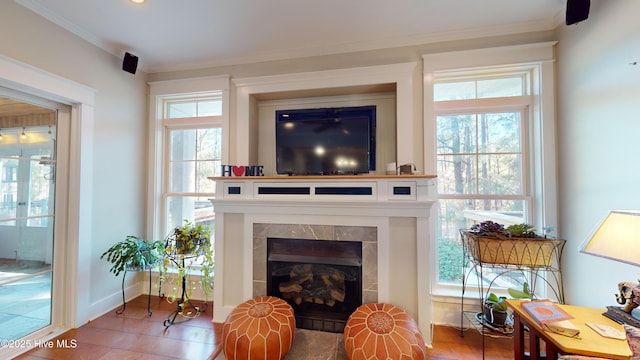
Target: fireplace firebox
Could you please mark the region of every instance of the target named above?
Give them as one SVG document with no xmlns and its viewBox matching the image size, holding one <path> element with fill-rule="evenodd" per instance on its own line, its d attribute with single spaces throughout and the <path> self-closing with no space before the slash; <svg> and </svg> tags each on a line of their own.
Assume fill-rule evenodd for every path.
<svg viewBox="0 0 640 360">
<path fill-rule="evenodd" d="M 296 327 L 307 329 L 339 333 L 343 332 L 348 317 L 362 302 L 362 243 L 358 241 L 343 241 L 267 238 L 267 295 L 276 296 L 285 300 L 293 307 L 296 320 Z"/>
</svg>

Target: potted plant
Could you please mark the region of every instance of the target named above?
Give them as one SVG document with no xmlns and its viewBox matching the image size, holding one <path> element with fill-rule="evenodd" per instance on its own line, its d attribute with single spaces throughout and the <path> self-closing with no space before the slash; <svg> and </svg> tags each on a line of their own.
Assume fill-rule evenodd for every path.
<svg viewBox="0 0 640 360">
<path fill-rule="evenodd" d="M 190 255 L 202 253 L 210 248 L 210 231 L 209 227 L 203 224 L 194 224 L 188 220 L 184 220 L 183 225 L 174 228 L 168 238 L 166 244 L 168 252 L 176 254 Z"/>
<path fill-rule="evenodd" d="M 503 296 L 499 296 L 494 293 L 490 293 L 487 297 L 484 302 L 483 310 L 484 320 L 490 324 L 497 327 L 503 327 L 507 326 L 507 321 L 509 318 L 508 306 L 505 301 L 507 297 Z"/>
<path fill-rule="evenodd" d="M 504 225 L 489 221 L 485 221 L 478 224 L 474 224 L 470 229 L 462 231 L 463 239 L 471 256 L 480 263 L 493 264 L 503 264 L 510 265 L 548 268 L 554 265 L 554 261 L 558 263 L 565 241 L 558 239 L 547 238 L 548 227 L 544 236 L 539 236 L 536 232 L 534 226 L 526 223 L 511 225 L 505 228 Z"/>
<path fill-rule="evenodd" d="M 146 241 L 136 236 L 128 235 L 125 239 L 115 244 L 102 254 L 100 259 L 107 258 L 105 259 L 113 265 L 109 270 L 117 276 L 124 270 L 139 271 L 145 271 L 156 265 L 164 256 L 164 242 L 159 240 L 153 241 Z"/>
<path fill-rule="evenodd" d="M 494 293 L 490 293 L 484 301 L 483 312 L 484 320 L 495 327 L 507 328 L 511 326 L 510 319 L 510 314 L 505 296 L 499 296 Z M 530 291 L 528 283 L 524 281 L 522 289 L 511 288 L 507 289 L 509 295 L 515 299 L 534 299 L 535 295 Z"/>
<path fill-rule="evenodd" d="M 171 294 L 166 298 L 170 303 L 180 298 L 180 304 L 188 301 L 195 285 L 199 285 L 208 299 L 211 294 L 213 287 L 214 263 L 214 256 L 210 236 L 210 228 L 204 224 L 195 224 L 185 219 L 182 225 L 173 229 L 166 240 L 165 257 L 163 264 L 161 281 L 171 284 Z M 199 269 L 201 277 L 199 281 L 188 281 L 187 278 L 194 268 Z"/>
<path fill-rule="evenodd" d="M 536 228 L 532 225 L 524 223 L 519 224 L 514 224 L 507 227 L 506 230 L 509 235 L 514 237 L 529 238 L 534 238 L 537 236 L 536 232 Z"/>
</svg>

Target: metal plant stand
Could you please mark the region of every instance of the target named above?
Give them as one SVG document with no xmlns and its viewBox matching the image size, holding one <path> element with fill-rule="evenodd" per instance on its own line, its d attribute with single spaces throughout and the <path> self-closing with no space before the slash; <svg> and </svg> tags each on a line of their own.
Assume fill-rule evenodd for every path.
<svg viewBox="0 0 640 360">
<path fill-rule="evenodd" d="M 117 315 L 121 315 L 126 309 L 125 287 L 125 283 L 126 275 L 129 269 L 129 267 L 125 267 L 125 268 L 122 281 L 122 294 L 123 304 L 121 308 L 115 311 Z M 148 316 L 152 316 L 152 312 L 150 308 L 151 296 L 152 276 L 151 271 L 152 267 L 148 267 L 149 277 L 149 284 L 148 301 L 147 308 L 148 312 Z"/>
<path fill-rule="evenodd" d="M 177 303 L 177 309 L 169 315 L 167 319 L 163 323 L 166 329 L 176 323 L 176 320 L 179 315 L 185 319 L 177 322 L 183 322 L 199 316 L 201 312 L 205 312 L 208 306 L 206 302 L 199 306 L 193 304 L 190 299 L 186 299 L 187 278 L 188 274 L 184 274 L 181 279 L 181 296 Z M 190 255 L 173 254 L 169 256 L 170 260 L 180 267 L 184 268 L 187 260 L 191 260 L 200 254 Z"/>
<path fill-rule="evenodd" d="M 470 266 L 466 267 L 462 280 L 461 311 L 461 336 L 464 336 L 464 317 L 483 336 L 482 347 L 484 359 L 484 336 L 498 337 L 511 336 L 512 330 L 497 328 L 488 323 L 484 318 L 483 311 L 484 302 L 496 280 L 502 276 L 515 272 L 521 273 L 526 279 L 525 272 L 529 275 L 531 292 L 535 291 L 537 280 L 544 282 L 560 303 L 564 303 L 564 297 L 561 267 L 561 257 L 566 240 L 547 238 L 510 238 L 502 239 L 477 235 L 467 230 L 460 230 L 460 235 L 463 247 L 463 261 Z M 475 272 L 479 278 L 478 289 L 479 296 L 481 303 L 480 312 L 470 312 L 464 311 L 464 297 L 469 278 Z M 487 279 L 488 285 L 485 289 L 485 278 L 484 269 L 491 270 L 493 278 Z"/>
</svg>

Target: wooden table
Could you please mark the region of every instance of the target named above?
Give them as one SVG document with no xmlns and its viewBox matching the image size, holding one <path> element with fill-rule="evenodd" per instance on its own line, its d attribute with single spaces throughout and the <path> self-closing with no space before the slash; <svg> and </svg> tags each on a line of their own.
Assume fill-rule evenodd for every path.
<svg viewBox="0 0 640 360">
<path fill-rule="evenodd" d="M 632 353 L 626 341 L 603 337 L 584 323 L 588 322 L 612 326 L 623 331 L 623 326 L 602 315 L 605 309 L 583 307 L 568 305 L 558 305 L 574 317 L 570 322 L 580 329 L 580 338 L 573 338 L 543 330 L 541 326 L 529 316 L 527 312 L 519 305 L 524 301 L 508 299 L 507 304 L 514 310 L 514 359 L 518 360 L 525 359 L 556 359 L 558 355 L 569 354 L 582 355 L 612 359 L 631 359 Z M 525 325 L 529 330 L 529 356 L 525 356 L 524 347 L 525 341 L 524 330 Z M 546 356 L 540 356 L 540 344 L 542 340 L 545 344 Z"/>
</svg>

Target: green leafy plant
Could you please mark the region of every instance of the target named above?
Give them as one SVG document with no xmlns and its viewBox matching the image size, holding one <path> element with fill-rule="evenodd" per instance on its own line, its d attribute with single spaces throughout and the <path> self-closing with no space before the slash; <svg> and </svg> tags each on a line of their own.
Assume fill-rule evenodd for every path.
<svg viewBox="0 0 640 360">
<path fill-rule="evenodd" d="M 454 239 L 444 237 L 439 239 L 438 244 L 438 254 L 440 255 L 439 268 L 439 281 L 451 283 L 460 283 L 462 280 L 462 273 L 460 269 L 463 263 L 463 250 L 461 244 Z"/>
<path fill-rule="evenodd" d="M 194 254 L 203 252 L 204 248 L 210 246 L 210 229 L 205 224 L 194 224 L 188 220 L 184 220 L 184 225 L 174 228 L 168 239 L 167 244 L 168 252 L 179 254 Z"/>
<path fill-rule="evenodd" d="M 509 288 L 508 293 L 512 298 L 517 299 L 535 299 L 535 295 L 530 291 L 529 286 L 527 282 L 524 282 L 522 289 Z"/>
<path fill-rule="evenodd" d="M 164 256 L 164 242 L 159 240 L 153 241 L 146 241 L 136 236 L 128 235 L 125 239 L 115 244 L 102 254 L 100 259 L 105 259 L 113 265 L 109 270 L 117 276 L 124 270 L 131 270 L 144 271 L 156 265 Z"/>
<path fill-rule="evenodd" d="M 484 303 L 488 305 L 496 311 L 507 311 L 508 307 L 507 303 L 504 301 L 507 299 L 506 296 L 499 296 L 494 293 L 489 293 Z M 515 299 L 535 299 L 535 295 L 530 291 L 528 283 L 524 282 L 522 289 L 511 288 L 507 289 L 509 296 Z"/>
<path fill-rule="evenodd" d="M 499 238 L 520 237 L 527 237 L 532 238 L 537 237 L 536 228 L 532 225 L 524 223 L 508 225 L 505 229 L 504 225 L 489 220 L 471 226 L 470 231 L 482 236 L 494 236 Z"/>
<path fill-rule="evenodd" d="M 522 289 L 511 288 L 507 289 L 507 293 L 514 299 L 528 299 L 532 300 L 535 299 L 535 295 L 531 291 L 529 288 L 529 284 L 525 281 L 522 285 Z M 493 293 L 489 293 L 489 294 L 485 300 L 485 303 L 489 304 L 494 310 L 501 311 L 507 311 L 508 306 L 505 300 L 508 298 L 505 296 L 499 296 Z"/>
<path fill-rule="evenodd" d="M 537 236 L 535 227 L 532 225 L 524 223 L 519 224 L 514 224 L 507 227 L 506 230 L 511 236 L 518 237 L 535 237 Z"/>
<path fill-rule="evenodd" d="M 491 308 L 495 311 L 499 311 L 506 312 L 508 308 L 508 306 L 506 302 L 505 303 L 506 297 L 504 296 L 499 296 L 494 293 L 489 293 L 489 294 L 485 300 L 485 304 Z"/>
</svg>

